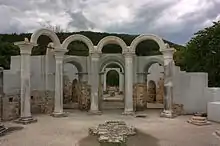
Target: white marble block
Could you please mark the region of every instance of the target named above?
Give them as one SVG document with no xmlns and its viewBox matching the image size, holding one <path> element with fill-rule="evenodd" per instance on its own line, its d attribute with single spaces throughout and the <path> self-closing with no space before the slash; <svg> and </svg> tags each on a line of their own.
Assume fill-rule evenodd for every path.
<svg viewBox="0 0 220 146">
<path fill-rule="evenodd" d="M 208 110 L 207 112 L 208 116 L 208 120 L 216 122 L 220 122 L 220 102 L 209 102 L 208 105 L 207 111 Z"/>
</svg>

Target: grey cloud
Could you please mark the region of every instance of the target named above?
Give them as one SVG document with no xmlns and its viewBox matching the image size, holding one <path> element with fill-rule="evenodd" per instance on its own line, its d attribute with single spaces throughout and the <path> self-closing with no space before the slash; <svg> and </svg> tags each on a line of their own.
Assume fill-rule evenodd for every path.
<svg viewBox="0 0 220 146">
<path fill-rule="evenodd" d="M 201 24 L 208 20 L 214 20 L 220 13 L 220 2 L 218 1 L 213 1 L 214 5 L 211 7 L 203 11 L 198 11 L 191 13 L 189 13 L 179 18 L 180 19 L 182 19 L 182 23 L 177 23 L 162 26 L 161 28 L 156 28 L 155 30 L 155 22 L 160 16 L 164 11 L 168 10 L 172 6 L 176 4 L 174 3 L 162 3 L 159 5 L 155 5 L 151 6 L 145 5 L 137 12 L 134 22 L 126 24 L 122 26 L 112 26 L 106 29 L 109 31 L 114 32 L 133 33 L 131 34 L 153 33 L 158 35 L 164 38 L 165 39 L 178 43 L 183 44 L 187 42 L 191 38 L 194 33 L 201 29 Z M 170 18 L 165 18 L 169 21 Z M 159 22 L 162 23 L 163 25 L 163 22 Z"/>
<path fill-rule="evenodd" d="M 126 24 L 121 25 L 123 26 L 112 26 L 108 28 L 108 31 L 112 31 L 121 32 L 125 33 L 125 32 L 133 34 L 135 34 L 140 33 L 138 34 L 145 33 L 156 33 L 155 30 L 151 29 L 154 27 L 155 20 L 156 21 L 161 14 L 171 6 L 175 4 L 170 2 L 162 3 L 162 2 L 158 5 L 151 5 L 147 4 L 142 6 L 136 13 L 135 19 L 133 22 Z"/>
<path fill-rule="evenodd" d="M 214 20 L 220 13 L 220 0 L 211 0 L 214 4 L 213 7 L 208 8 L 205 10 L 197 11 L 190 13 L 188 13 L 183 16 L 178 18 L 182 23 L 174 22 L 169 24 L 161 22 L 163 26 L 157 28 L 158 18 L 162 17 L 163 13 L 167 11 L 179 1 L 174 0 L 166 1 L 155 2 L 144 4 L 149 1 L 143 1 L 143 5 L 138 9 L 132 9 L 135 15 L 133 21 L 131 22 L 118 23 L 110 26 L 101 26 L 97 20 L 88 19 L 84 13 L 85 12 L 92 14 L 95 12 L 87 10 L 92 7 L 97 7 L 97 12 L 104 4 L 104 6 L 108 5 L 108 8 L 111 8 L 118 4 L 117 1 L 101 0 L 37 0 L 0 0 L 0 16 L 1 20 L 5 20 L 0 22 L 0 33 L 25 32 L 32 30 L 33 28 L 37 28 L 37 21 L 31 22 L 30 16 L 43 19 L 49 18 L 41 17 L 37 13 L 53 15 L 52 19 L 48 20 L 44 20 L 45 22 L 49 21 L 53 23 L 51 20 L 56 19 L 56 17 L 63 17 L 59 15 L 64 13 L 65 17 L 69 17 L 66 22 L 68 27 L 73 28 L 77 30 L 84 30 L 99 29 L 104 30 L 108 32 L 127 33 L 135 34 L 148 33 L 153 33 L 158 35 L 166 39 L 174 42 L 183 44 L 197 31 L 203 27 L 202 24 L 208 20 Z M 100 15 L 101 19 L 103 17 L 105 21 L 104 15 Z M 27 12 L 28 12 L 34 15 L 28 15 Z M 168 22 L 170 18 L 168 16 L 167 20 Z M 26 22 L 21 22 L 20 20 L 24 20 Z"/>
<path fill-rule="evenodd" d="M 84 30 L 93 29 L 95 26 L 95 24 L 87 19 L 83 14 L 82 11 L 78 12 L 73 12 L 67 11 L 67 12 L 70 16 L 72 18 L 71 22 L 69 22 L 68 26 L 73 27 L 75 27 L 79 29 L 80 30 Z"/>
</svg>

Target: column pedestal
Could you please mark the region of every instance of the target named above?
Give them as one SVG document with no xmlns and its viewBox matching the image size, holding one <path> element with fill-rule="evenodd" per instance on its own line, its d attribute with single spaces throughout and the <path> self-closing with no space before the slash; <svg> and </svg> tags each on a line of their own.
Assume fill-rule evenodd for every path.
<svg viewBox="0 0 220 146">
<path fill-rule="evenodd" d="M 177 116 L 172 112 L 174 111 L 168 110 L 163 110 L 160 115 L 161 117 L 168 118 L 173 118 Z"/>
<path fill-rule="evenodd" d="M 14 121 L 16 123 L 25 125 L 33 123 L 36 123 L 37 121 L 37 119 L 36 119 L 31 116 L 29 117 L 21 117 L 18 119 Z"/>
<path fill-rule="evenodd" d="M 50 115 L 53 117 L 59 118 L 62 117 L 68 117 L 68 114 L 64 112 L 57 112 L 59 113 L 54 112 Z"/>
</svg>

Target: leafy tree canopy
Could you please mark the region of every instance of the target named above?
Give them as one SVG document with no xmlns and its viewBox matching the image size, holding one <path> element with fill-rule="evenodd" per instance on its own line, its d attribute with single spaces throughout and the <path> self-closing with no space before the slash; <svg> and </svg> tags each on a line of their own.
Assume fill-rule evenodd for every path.
<svg viewBox="0 0 220 146">
<path fill-rule="evenodd" d="M 192 72 L 207 72 L 209 75 L 209 85 L 212 86 L 220 86 L 220 34 L 220 21 L 216 22 L 214 22 L 213 25 L 197 32 L 193 38 L 187 43 L 186 49 L 183 49 L 180 51 L 178 56 L 185 56 L 183 57 L 179 57 L 179 61 L 180 65 L 184 70 Z"/>
</svg>

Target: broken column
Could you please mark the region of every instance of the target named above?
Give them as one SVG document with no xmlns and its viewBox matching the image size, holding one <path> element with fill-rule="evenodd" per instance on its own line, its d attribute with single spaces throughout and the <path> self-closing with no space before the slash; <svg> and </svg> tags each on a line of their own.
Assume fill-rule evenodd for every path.
<svg viewBox="0 0 220 146">
<path fill-rule="evenodd" d="M 17 45 L 20 49 L 20 55 L 21 64 L 20 62 L 21 68 L 20 74 L 21 76 L 21 89 L 20 93 L 21 103 L 21 109 L 20 118 L 14 121 L 17 123 L 26 124 L 37 122 L 37 119 L 33 118 L 31 114 L 30 101 L 30 63 L 31 62 L 30 57 L 32 49 L 32 48 L 37 45 L 32 43 L 26 38 L 25 37 L 25 41 L 17 42 L 14 44 Z"/>
<path fill-rule="evenodd" d="M 175 51 L 175 49 L 173 48 L 171 48 L 167 45 L 166 49 L 160 50 L 162 52 L 164 60 L 164 109 L 162 113 L 161 112 L 161 117 L 172 118 L 175 116 L 173 110 L 172 111 L 173 95 L 173 73 L 174 65 L 173 55 Z"/>
</svg>

